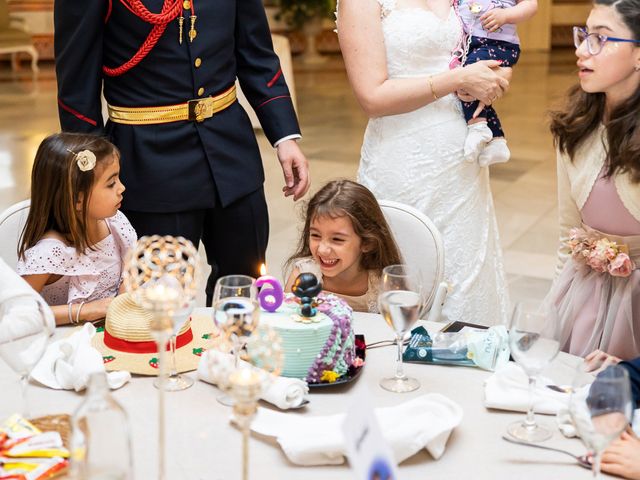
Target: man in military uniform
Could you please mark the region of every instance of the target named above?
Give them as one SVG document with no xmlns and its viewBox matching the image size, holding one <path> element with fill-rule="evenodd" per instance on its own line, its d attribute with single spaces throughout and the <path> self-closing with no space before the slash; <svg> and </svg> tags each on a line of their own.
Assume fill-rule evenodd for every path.
<svg viewBox="0 0 640 480">
<path fill-rule="evenodd" d="M 287 86 L 274 51 L 262 0 L 56 0 L 54 9 L 56 65 L 60 122 L 63 130 L 107 135 L 121 150 L 121 178 L 127 189 L 122 207 L 139 236 L 153 234 L 182 235 L 195 243 L 203 242 L 212 271 L 207 287 L 208 302 L 216 279 L 222 275 L 243 273 L 255 276 L 265 256 L 268 234 L 268 217 L 263 188 L 264 174 L 258 146 L 248 115 L 236 100 L 235 81 L 237 77 L 267 136 L 276 149 L 285 179 L 284 194 L 296 200 L 305 194 L 309 186 L 307 161 L 295 141 L 301 134 Z M 108 103 L 109 121 L 103 126 L 101 111 L 101 91 Z"/>
</svg>

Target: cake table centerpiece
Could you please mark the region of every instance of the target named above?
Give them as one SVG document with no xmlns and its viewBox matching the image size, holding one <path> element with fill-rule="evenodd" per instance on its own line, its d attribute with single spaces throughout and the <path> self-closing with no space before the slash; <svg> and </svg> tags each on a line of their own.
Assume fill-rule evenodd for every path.
<svg viewBox="0 0 640 480">
<path fill-rule="evenodd" d="M 303 272 L 295 281 L 292 288 L 293 294 L 286 294 L 282 305 L 272 312 L 265 311 L 261 312 L 261 323 L 273 328 L 281 338 L 284 357 L 281 376 L 304 379 L 312 387 L 345 383 L 355 378 L 364 364 L 364 339 L 361 335 L 355 336 L 352 328 L 353 310 L 344 300 L 334 294 L 322 291 L 322 285 L 315 275 Z"/>
</svg>

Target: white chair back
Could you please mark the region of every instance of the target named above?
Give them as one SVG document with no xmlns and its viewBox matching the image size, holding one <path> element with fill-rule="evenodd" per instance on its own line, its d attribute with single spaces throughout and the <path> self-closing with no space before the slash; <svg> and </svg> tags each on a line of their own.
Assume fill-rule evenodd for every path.
<svg viewBox="0 0 640 480">
<path fill-rule="evenodd" d="M 17 248 L 20 236 L 26 222 L 30 206 L 30 200 L 25 200 L 11 206 L 0 214 L 0 256 L 7 264 L 10 268 L 15 269 L 17 262 Z"/>
<path fill-rule="evenodd" d="M 447 285 L 444 279 L 444 248 L 440 232 L 428 217 L 413 207 L 397 202 L 385 200 L 380 200 L 379 204 L 391 229 L 405 264 L 416 266 L 421 276 L 425 299 L 425 311 L 429 310 L 429 320 L 439 321 L 441 308 L 447 294 Z"/>
</svg>

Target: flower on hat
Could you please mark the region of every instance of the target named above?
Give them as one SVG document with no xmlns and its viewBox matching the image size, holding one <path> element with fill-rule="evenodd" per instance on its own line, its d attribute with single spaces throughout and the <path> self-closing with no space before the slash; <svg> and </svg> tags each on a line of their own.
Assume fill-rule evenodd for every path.
<svg viewBox="0 0 640 480">
<path fill-rule="evenodd" d="M 95 166 L 97 161 L 96 156 L 92 151 L 88 150 L 83 150 L 75 154 L 77 164 L 79 169 L 84 172 L 92 170 Z"/>
</svg>

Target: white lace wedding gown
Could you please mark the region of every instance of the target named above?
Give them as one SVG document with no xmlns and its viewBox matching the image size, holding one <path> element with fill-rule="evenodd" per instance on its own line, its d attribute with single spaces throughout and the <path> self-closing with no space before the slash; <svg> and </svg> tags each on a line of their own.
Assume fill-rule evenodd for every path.
<svg viewBox="0 0 640 480">
<path fill-rule="evenodd" d="M 488 169 L 463 161 L 463 146 L 467 130 L 459 101 L 454 95 L 449 95 L 410 113 L 371 119 L 367 127 L 361 152 L 358 180 L 374 192 L 377 198 L 397 201 L 413 206 L 426 214 L 436 225 L 443 236 L 445 248 L 445 277 L 453 288 L 445 304 L 444 313 L 448 319 L 491 325 L 508 321 L 509 302 L 492 196 L 490 189 Z M 447 70 L 461 31 L 455 12 L 451 7 L 447 19 L 440 18 L 432 12 L 418 8 L 396 8 L 395 0 L 378 0 L 382 7 L 382 26 L 386 50 L 388 74 L 390 78 L 425 76 Z"/>
</svg>

